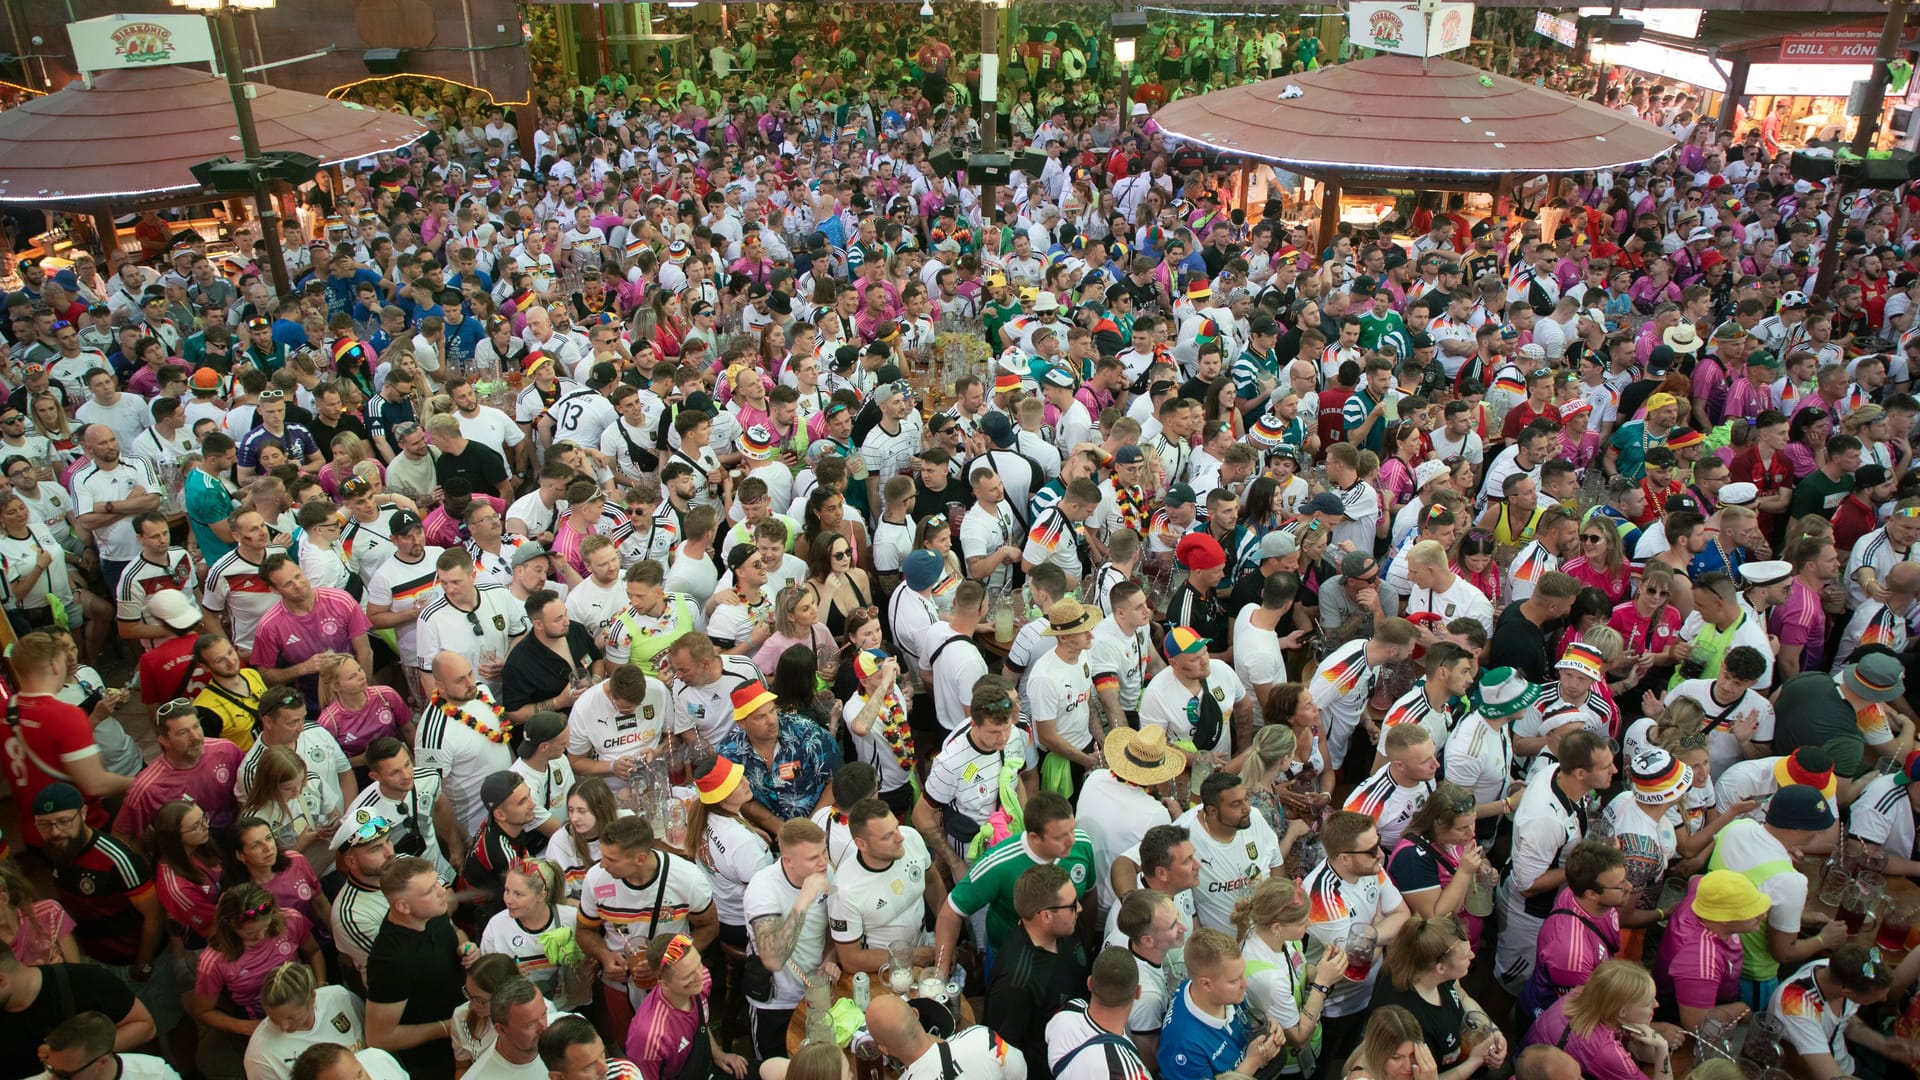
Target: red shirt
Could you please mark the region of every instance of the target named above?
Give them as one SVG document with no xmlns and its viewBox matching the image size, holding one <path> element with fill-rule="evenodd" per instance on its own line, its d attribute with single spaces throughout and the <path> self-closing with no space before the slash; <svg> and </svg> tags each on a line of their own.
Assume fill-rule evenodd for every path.
<svg viewBox="0 0 1920 1080">
<path fill-rule="evenodd" d="M 1340 440 L 1344 431 L 1344 407 L 1348 398 L 1352 397 L 1356 388 L 1345 387 L 1336 385 L 1319 392 L 1317 399 L 1318 405 L 1318 414 L 1316 418 L 1316 429 L 1322 445 L 1321 457 L 1324 457 L 1325 448 Z"/>
<path fill-rule="evenodd" d="M 1862 498 L 1857 491 L 1848 496 L 1835 511 L 1832 518 L 1835 545 L 1842 554 L 1843 560 L 1859 539 L 1875 529 L 1878 523 L 1876 510 Z"/>
<path fill-rule="evenodd" d="M 186 634 L 167 639 L 143 654 L 139 661 L 142 703 L 155 706 L 177 697 L 194 696 L 186 692 L 188 681 L 194 667 L 193 647 L 197 634 Z"/>
<path fill-rule="evenodd" d="M 42 841 L 28 808 L 35 793 L 58 780 L 72 783 L 71 764 L 92 756 L 97 762 L 99 751 L 87 713 L 46 694 L 23 694 L 18 697 L 18 723 L 14 722 L 12 711 L 0 723 L 5 738 L 7 777 L 19 814 L 19 828 L 28 845 L 38 848 Z M 106 828 L 108 818 L 98 799 L 90 796 L 85 799 L 86 822 L 97 830 Z"/>
<path fill-rule="evenodd" d="M 1557 424 L 1562 421 L 1558 408 L 1550 402 L 1546 404 L 1543 411 L 1535 412 L 1530 401 L 1523 401 L 1508 412 L 1502 424 L 1502 440 L 1515 441 L 1523 429 L 1535 419 L 1546 418 Z"/>
<path fill-rule="evenodd" d="M 1728 483 L 1745 482 L 1755 484 L 1759 498 L 1793 485 L 1795 479 L 1791 463 L 1783 452 L 1775 452 L 1770 463 L 1762 464 L 1757 447 L 1749 447 L 1738 453 L 1730 464 Z M 1771 511 L 1758 511 L 1759 521 L 1763 530 L 1770 530 L 1778 516 Z"/>
<path fill-rule="evenodd" d="M 1663 488 L 1656 491 L 1649 479 L 1643 477 L 1640 483 L 1646 506 L 1640 517 L 1634 522 L 1643 529 L 1662 516 L 1666 500 L 1670 497 L 1685 494 L 1685 488 L 1678 479 L 1673 479 Z"/>
</svg>

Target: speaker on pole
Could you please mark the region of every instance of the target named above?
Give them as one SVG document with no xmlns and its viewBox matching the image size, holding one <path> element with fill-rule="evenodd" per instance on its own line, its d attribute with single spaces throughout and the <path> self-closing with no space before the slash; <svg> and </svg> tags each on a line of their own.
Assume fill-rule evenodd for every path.
<svg viewBox="0 0 1920 1080">
<path fill-rule="evenodd" d="M 317 173 L 321 160 L 312 155 L 291 151 L 271 151 L 264 154 L 263 172 L 267 179 L 281 181 L 296 187 L 313 179 Z"/>
<path fill-rule="evenodd" d="M 966 171 L 967 183 L 971 185 L 985 185 L 1006 186 L 1010 184 L 1013 165 L 1009 154 L 977 154 L 970 157 L 967 161 Z"/>
<path fill-rule="evenodd" d="M 966 161 L 963 155 L 949 147 L 931 153 L 928 158 L 929 165 L 938 177 L 950 178 L 961 173 L 966 167 Z"/>
<path fill-rule="evenodd" d="M 1030 147 L 1016 157 L 1012 163 L 1013 167 L 1031 178 L 1038 178 L 1046 166 L 1048 160 L 1044 151 Z"/>
<path fill-rule="evenodd" d="M 376 75 L 391 75 L 404 73 L 405 65 L 406 51 L 392 48 L 367 49 L 363 56 L 363 61 L 369 73 Z"/>
</svg>

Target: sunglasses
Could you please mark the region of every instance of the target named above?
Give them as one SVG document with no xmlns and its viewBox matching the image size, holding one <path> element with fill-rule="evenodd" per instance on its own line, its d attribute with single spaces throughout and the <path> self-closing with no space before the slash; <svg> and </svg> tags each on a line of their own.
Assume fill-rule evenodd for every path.
<svg viewBox="0 0 1920 1080">
<path fill-rule="evenodd" d="M 1588 534 L 1581 537 L 1583 543 L 1594 543 L 1592 544 L 1604 543 L 1604 536 Z"/>
<path fill-rule="evenodd" d="M 179 715 L 196 712 L 196 708 L 190 699 L 178 698 L 169 701 L 160 706 L 157 711 L 157 718 L 166 719 Z"/>
<path fill-rule="evenodd" d="M 390 823 L 382 816 L 374 815 L 358 825 L 351 835 L 350 840 L 357 842 L 367 842 L 384 835 L 390 830 Z"/>
<path fill-rule="evenodd" d="M 276 388 L 263 391 L 260 395 L 259 401 L 264 403 L 284 400 L 285 395 L 284 391 Z"/>
<path fill-rule="evenodd" d="M 1350 855 L 1365 855 L 1378 856 L 1382 853 L 1383 849 L 1381 844 L 1377 842 L 1372 847 L 1364 849 L 1355 849 L 1339 853 Z"/>
<path fill-rule="evenodd" d="M 254 906 L 242 909 L 239 913 L 239 921 L 246 922 L 269 914 L 275 909 L 275 902 L 270 898 Z"/>
<path fill-rule="evenodd" d="M 73 1080 L 102 1060 L 112 1055 L 112 1050 L 95 1057 L 73 1070 L 61 1070 L 48 1065 L 46 1069 L 47 1074 L 55 1080 Z"/>
</svg>

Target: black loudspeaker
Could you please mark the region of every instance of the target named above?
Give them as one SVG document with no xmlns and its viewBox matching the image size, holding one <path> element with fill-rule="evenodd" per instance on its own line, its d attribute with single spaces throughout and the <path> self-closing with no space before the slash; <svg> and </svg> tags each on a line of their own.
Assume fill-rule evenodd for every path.
<svg viewBox="0 0 1920 1080">
<path fill-rule="evenodd" d="M 967 159 L 966 174 L 968 184 L 1005 186 L 1010 183 L 1012 170 L 1012 158 L 1006 154 L 976 154 Z"/>
<path fill-rule="evenodd" d="M 363 61 L 369 73 L 376 75 L 392 75 L 404 73 L 406 50 L 386 48 L 365 50 Z"/>
<path fill-rule="evenodd" d="M 1637 20 L 1621 17 L 1607 17 L 1599 19 L 1594 37 L 1601 41 L 1611 44 L 1625 44 L 1640 41 L 1645 28 L 1644 23 Z"/>
<path fill-rule="evenodd" d="M 1048 160 L 1044 151 L 1030 147 L 1012 160 L 1012 167 L 1029 177 L 1037 179 L 1045 168 Z"/>
<path fill-rule="evenodd" d="M 312 180 L 317 173 L 321 160 L 313 155 L 290 151 L 272 151 L 264 154 L 263 172 L 269 180 L 283 181 L 293 186 L 298 186 Z"/>
<path fill-rule="evenodd" d="M 1836 160 L 1831 156 L 1795 153 L 1790 156 L 1789 165 L 1789 172 L 1795 179 L 1813 182 L 1823 182 L 1832 178 L 1836 173 Z"/>
<path fill-rule="evenodd" d="M 963 155 L 949 147 L 931 153 L 928 158 L 928 163 L 935 174 L 943 178 L 950 178 L 965 170 L 967 163 Z"/>
<path fill-rule="evenodd" d="M 231 157 L 222 156 L 214 159 L 189 166 L 190 172 L 201 186 L 209 188 L 214 187 L 216 175 L 232 165 Z"/>
</svg>

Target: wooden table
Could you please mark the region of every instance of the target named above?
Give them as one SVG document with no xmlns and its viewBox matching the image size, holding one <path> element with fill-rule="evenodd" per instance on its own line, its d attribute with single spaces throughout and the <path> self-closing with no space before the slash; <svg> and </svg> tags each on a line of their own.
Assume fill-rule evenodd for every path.
<svg viewBox="0 0 1920 1080">
<path fill-rule="evenodd" d="M 803 998 L 794 1011 L 789 1024 L 786 1040 L 789 1055 L 796 1053 L 805 1042 L 809 1003 Z M 962 1030 L 978 1022 L 964 991 L 960 996 L 956 1013 L 956 1030 Z M 834 1002 L 852 998 L 852 975 L 844 973 L 832 986 Z M 883 996 L 892 996 L 892 990 L 878 974 L 870 974 L 870 1000 Z M 853 1060 L 851 1049 L 843 1051 L 851 1064 Z"/>
<path fill-rule="evenodd" d="M 1825 857 L 1809 857 L 1796 862 L 1796 867 L 1809 881 L 1809 889 L 1803 913 L 1821 915 L 1830 919 L 1837 918 L 1835 907 L 1819 902 L 1819 889 Z M 1912 904 L 1920 900 L 1920 886 L 1906 876 L 1884 875 L 1888 879 L 1881 904 Z M 1672 1054 L 1673 1074 L 1677 1077 L 1685 1077 L 1694 1067 L 1698 1043 L 1689 1037 Z M 1879 921 L 1877 917 L 1846 940 L 1872 947 Z M 1895 964 L 1909 950 L 1883 950 Z M 1783 969 L 1782 977 L 1792 973 Z"/>
<path fill-rule="evenodd" d="M 973 635 L 974 643 L 986 654 L 1004 660 L 1009 654 L 1012 640 L 1002 643 L 997 638 L 994 627 L 989 620 L 977 627 Z M 1018 635 L 1018 625 L 1015 626 L 1015 639 Z"/>
</svg>

